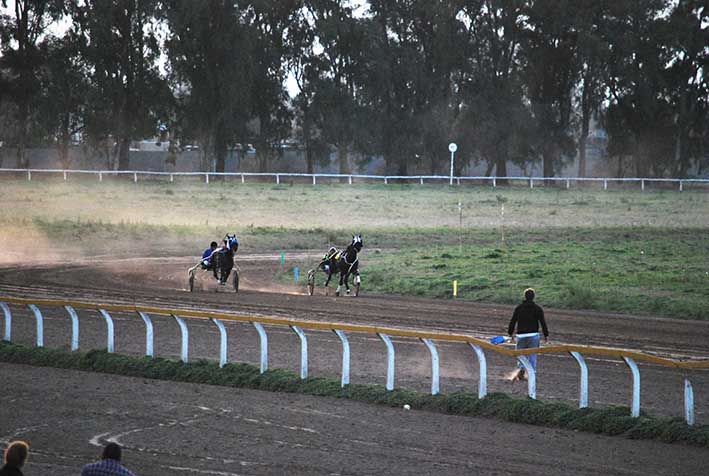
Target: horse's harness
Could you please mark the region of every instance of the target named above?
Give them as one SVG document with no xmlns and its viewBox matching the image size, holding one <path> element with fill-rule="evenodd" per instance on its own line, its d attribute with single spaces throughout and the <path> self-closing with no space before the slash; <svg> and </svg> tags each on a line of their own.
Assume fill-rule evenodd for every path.
<svg viewBox="0 0 709 476">
<path fill-rule="evenodd" d="M 353 262 L 351 263 L 347 261 L 347 251 L 346 249 L 344 255 L 342 258 L 347 265 L 349 265 L 349 267 L 347 273 L 348 274 L 350 273 L 353 267 L 358 261 L 358 253 L 355 253 L 355 258 Z"/>
</svg>

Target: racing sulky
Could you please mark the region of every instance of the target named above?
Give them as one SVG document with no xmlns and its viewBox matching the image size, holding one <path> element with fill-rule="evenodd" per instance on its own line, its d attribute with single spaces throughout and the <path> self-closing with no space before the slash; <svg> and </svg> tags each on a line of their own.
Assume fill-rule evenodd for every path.
<svg viewBox="0 0 709 476">
<path fill-rule="evenodd" d="M 234 267 L 234 256 L 238 249 L 239 244 L 235 234 L 227 234 L 223 240 L 223 245 L 216 250 L 212 255 L 214 269 L 220 285 L 226 285 L 229 277 Z"/>
<path fill-rule="evenodd" d="M 325 255 L 316 269 L 309 272 L 308 280 L 309 292 L 312 296 L 314 288 L 314 275 L 316 270 L 321 270 L 327 274 L 327 279 L 325 283 L 326 293 L 327 295 L 328 286 L 333 275 L 339 275 L 340 279 L 336 292 L 339 297 L 344 283 L 347 295 L 351 292 L 348 281 L 350 276 L 354 276 L 353 283 L 356 297 L 359 293 L 360 279 L 358 268 L 359 263 L 358 254 L 364 245 L 360 235 L 353 235 L 351 244 L 344 251 L 339 251 L 332 246 Z"/>
<path fill-rule="evenodd" d="M 237 293 L 239 278 L 237 269 L 232 272 L 235 266 L 234 256 L 238 249 L 239 243 L 235 234 L 226 234 L 222 241 L 221 247 L 215 242 L 211 243 L 209 248 L 205 250 L 199 263 L 188 270 L 189 281 L 189 290 L 193 292 L 194 288 L 195 274 L 198 268 L 212 273 L 219 285 L 226 285 L 230 275 L 233 275 L 234 288 Z"/>
</svg>

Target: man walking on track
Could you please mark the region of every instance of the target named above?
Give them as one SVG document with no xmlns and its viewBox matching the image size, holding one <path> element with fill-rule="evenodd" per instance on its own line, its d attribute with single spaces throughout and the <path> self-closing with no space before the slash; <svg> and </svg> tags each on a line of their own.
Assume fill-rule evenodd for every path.
<svg viewBox="0 0 709 476">
<path fill-rule="evenodd" d="M 542 307 L 538 305 L 534 302 L 535 292 L 533 288 L 529 288 L 524 291 L 524 302 L 517 306 L 510 321 L 508 329 L 508 334 L 514 343 L 516 330 L 516 349 L 538 348 L 540 344 L 539 326 L 541 325 L 545 341 L 548 342 L 548 337 L 549 333 L 546 324 Z M 520 362 L 518 371 L 511 380 L 527 380 L 524 367 Z M 536 371 L 536 354 L 529 354 L 527 356 L 534 370 Z"/>
</svg>

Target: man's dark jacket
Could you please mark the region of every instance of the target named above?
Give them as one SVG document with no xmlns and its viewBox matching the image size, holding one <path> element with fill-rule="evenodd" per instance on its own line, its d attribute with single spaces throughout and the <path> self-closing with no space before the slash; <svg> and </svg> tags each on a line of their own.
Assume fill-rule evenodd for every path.
<svg viewBox="0 0 709 476">
<path fill-rule="evenodd" d="M 1 468 L 0 471 L 0 476 L 22 476 L 23 474 L 20 470 L 20 469 L 14 466 L 7 464 Z"/>
<path fill-rule="evenodd" d="M 545 337 L 549 335 L 542 308 L 532 301 L 526 300 L 515 308 L 513 315 L 508 328 L 508 334 L 512 336 L 517 326 L 517 334 L 533 333 L 539 331 L 539 325 L 541 324 L 542 330 Z"/>
</svg>

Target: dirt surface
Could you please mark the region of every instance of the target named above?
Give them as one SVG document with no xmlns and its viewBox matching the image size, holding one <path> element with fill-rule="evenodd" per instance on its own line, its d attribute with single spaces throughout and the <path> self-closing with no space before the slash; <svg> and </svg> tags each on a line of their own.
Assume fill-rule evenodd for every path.
<svg viewBox="0 0 709 476">
<path fill-rule="evenodd" d="M 273 394 L 2 365 L 3 380 L 0 429 L 4 439 L 37 434 L 41 454 L 33 460 L 45 469 L 26 474 L 68 474 L 64 468 L 89 460 L 98 450 L 87 443 L 96 434 L 100 443 L 114 436 L 132 450 L 141 474 L 374 474 L 386 468 L 400 474 L 541 474 L 691 474 L 697 461 L 706 461 L 706 450 L 504 424 L 494 421 L 429 414 L 408 413 L 356 403 L 281 394 Z M 468 333 L 482 338 L 505 333 L 512 307 L 455 301 L 367 295 L 365 280 L 360 298 L 325 296 L 319 287 L 315 296 L 306 296 L 304 288 L 273 283 L 280 266 L 275 256 L 242 256 L 240 293 L 221 291 L 206 274 L 198 277 L 198 292 L 187 292 L 186 270 L 193 262 L 188 258 L 63 262 L 5 267 L 0 273 L 0 296 L 77 299 L 107 303 L 131 303 L 338 322 L 358 323 Z M 709 358 L 709 322 L 546 309 L 553 343 L 585 344 L 629 348 L 677 358 Z M 709 424 L 709 371 L 684 372 L 641 363 L 641 410 L 658 415 L 683 416 L 683 377 L 690 377 L 694 385 L 697 423 Z M 590 406 L 630 405 L 632 387 L 630 370 L 621 360 L 588 358 Z M 574 404 L 578 396 L 578 366 L 568 355 L 546 355 L 539 358 L 537 398 Z M 478 368 L 473 351 L 464 344 L 440 342 L 441 392 L 477 391 Z M 385 383 L 386 347 L 376 336 L 352 333 L 350 337 L 352 383 Z M 415 339 L 396 339 L 396 386 L 430 391 L 431 363 L 427 348 Z M 332 332 L 308 331 L 310 376 L 340 377 L 342 345 Z M 299 337 L 287 328 L 267 326 L 270 368 L 300 369 Z M 142 320 L 133 314 L 115 313 L 116 352 L 139 355 L 145 351 L 145 329 Z M 250 324 L 228 323 L 230 361 L 259 363 L 258 334 Z M 189 321 L 189 359 L 218 359 L 219 330 L 208 321 Z M 515 362 L 488 351 L 488 391 L 524 395 L 527 386 L 506 380 Z M 71 324 L 63 308 L 43 308 L 46 346 L 69 348 Z M 177 358 L 180 354 L 180 331 L 172 318 L 154 315 L 156 355 Z M 96 311 L 79 311 L 81 349 L 106 348 L 106 326 Z M 13 341 L 33 346 L 35 338 L 35 321 L 29 310 L 13 305 Z M 8 401 L 21 410 L 8 410 Z"/>
<path fill-rule="evenodd" d="M 96 459 L 103 445 L 112 440 L 124 447 L 123 463 L 138 475 L 217 475 L 221 476 L 283 474 L 318 475 L 384 474 L 509 475 L 663 475 L 704 474 L 707 449 L 645 441 L 638 441 L 506 423 L 489 419 L 453 416 L 368 405 L 352 401 L 169 382 L 16 365 L 0 364 L 4 384 L 0 390 L 0 444 L 19 438 L 29 441 L 32 447 L 25 475 L 62 476 L 79 473 L 83 465 Z"/>
</svg>

